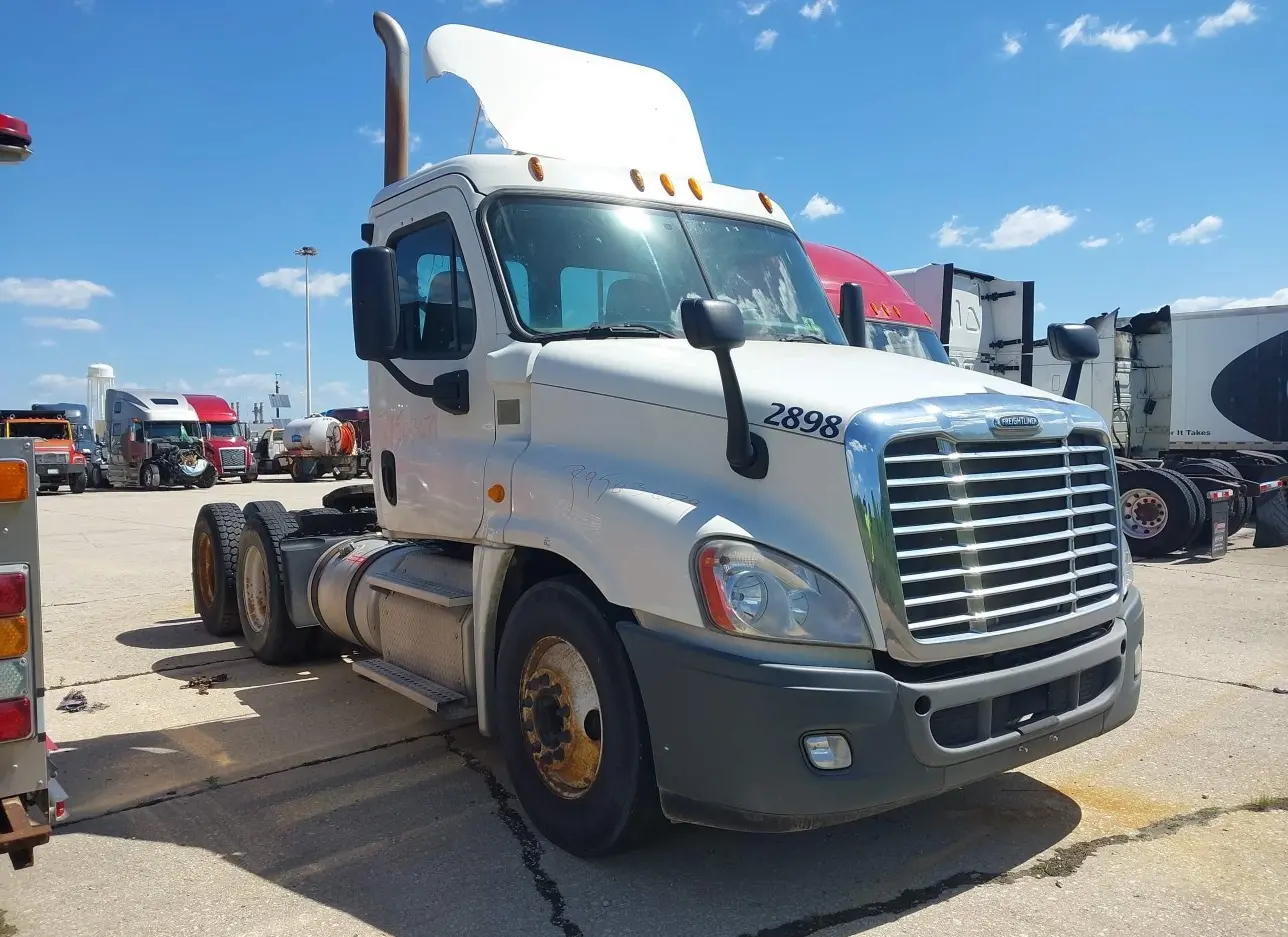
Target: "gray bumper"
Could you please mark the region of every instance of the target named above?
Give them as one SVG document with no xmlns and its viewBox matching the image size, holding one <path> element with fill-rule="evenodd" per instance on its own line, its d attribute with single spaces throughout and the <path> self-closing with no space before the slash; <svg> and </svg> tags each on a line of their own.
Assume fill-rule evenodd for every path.
<svg viewBox="0 0 1288 937">
<path fill-rule="evenodd" d="M 619 625 L 644 702 L 663 809 L 671 819 L 730 829 L 784 831 L 816 828 L 888 810 L 1021 766 L 1109 731 L 1130 719 L 1139 704 L 1140 678 L 1133 675 L 1134 650 L 1142 642 L 1144 621 L 1139 593 L 1132 588 L 1121 616 L 1092 638 L 1017 665 L 952 679 L 913 684 L 876 670 L 791 665 L 755 660 L 632 624 Z M 819 771 L 805 759 L 803 737 L 824 731 L 846 736 L 855 760 L 847 770 Z"/>
</svg>

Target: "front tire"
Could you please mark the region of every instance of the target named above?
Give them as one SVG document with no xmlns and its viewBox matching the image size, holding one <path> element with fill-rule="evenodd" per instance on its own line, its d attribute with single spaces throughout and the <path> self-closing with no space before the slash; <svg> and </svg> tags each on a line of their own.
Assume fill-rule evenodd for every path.
<svg viewBox="0 0 1288 937">
<path fill-rule="evenodd" d="M 74 494 L 81 494 L 85 492 L 88 486 L 88 477 L 87 473 L 80 473 L 72 476 L 69 482 L 69 490 Z"/>
<path fill-rule="evenodd" d="M 507 621 L 497 656 L 496 708 L 499 740 L 519 800 L 539 831 L 554 844 L 575 856 L 595 857 L 632 848 L 657 830 L 662 822 L 645 713 L 628 658 L 603 600 L 591 594 L 577 577 L 561 577 L 539 583 L 519 598 Z"/>
<path fill-rule="evenodd" d="M 304 657 L 308 650 L 312 629 L 297 629 L 287 613 L 280 546 L 283 540 L 297 531 L 294 519 L 287 513 L 265 512 L 249 516 L 239 539 L 237 567 L 237 599 L 242 631 L 248 646 L 256 658 L 267 664 L 280 665 L 295 663 Z"/>
<path fill-rule="evenodd" d="M 162 477 L 160 466 L 154 462 L 149 461 L 144 463 L 140 468 L 139 475 L 140 487 L 146 490 L 153 491 L 157 490 L 161 487 Z"/>
</svg>

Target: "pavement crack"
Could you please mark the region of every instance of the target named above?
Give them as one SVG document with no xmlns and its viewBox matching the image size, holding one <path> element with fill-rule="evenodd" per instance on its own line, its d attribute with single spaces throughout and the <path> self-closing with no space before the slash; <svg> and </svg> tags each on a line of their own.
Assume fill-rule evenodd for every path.
<svg viewBox="0 0 1288 937">
<path fill-rule="evenodd" d="M 254 659 L 252 654 L 245 654 L 240 656 L 204 661 L 197 663 L 175 664 L 139 672 L 129 673 L 94 679 L 70 682 L 61 682 L 55 686 L 48 687 L 49 691 L 71 689 L 130 679 L 137 677 L 188 669 L 197 669 Z"/>
<path fill-rule="evenodd" d="M 443 735 L 446 749 L 460 758 L 468 769 L 479 775 L 484 781 L 496 805 L 497 815 L 520 846 L 523 864 L 531 875 L 537 892 L 550 906 L 550 923 L 568 937 L 583 937 L 583 932 L 579 926 L 568 918 L 566 903 L 558 885 L 541 864 L 544 849 L 540 841 L 517 810 L 511 804 L 513 797 L 490 768 L 471 753 L 459 747 L 452 732 L 448 731 Z"/>
<path fill-rule="evenodd" d="M 200 787 L 182 791 L 171 792 L 137 803 L 115 808 L 91 815 L 78 817 L 58 823 L 56 831 L 172 801 L 187 799 L 222 789 L 277 776 L 301 769 L 337 762 L 346 759 L 389 749 L 441 735 L 445 732 L 439 731 L 410 736 L 352 751 L 310 760 L 244 777 L 226 780 L 213 776 L 203 780 Z"/>
<path fill-rule="evenodd" d="M 1147 842 L 1169 837 L 1186 828 L 1202 825 L 1231 814 L 1288 811 L 1288 795 L 1259 798 L 1255 802 L 1226 807 L 1214 806 L 1160 820 L 1129 833 L 1109 835 L 1055 849 L 1051 855 L 1023 868 L 1007 872 L 961 871 L 925 886 L 905 890 L 893 897 L 834 912 L 812 914 L 781 924 L 743 934 L 739 937 L 807 937 L 826 929 L 884 916 L 905 914 L 930 904 L 953 892 L 969 887 L 992 883 L 1009 884 L 1031 879 L 1065 878 L 1074 874 L 1095 854 L 1106 848 L 1132 843 Z"/>
<path fill-rule="evenodd" d="M 1246 682 L 1199 676 L 1146 668 L 1147 673 L 1170 676 L 1175 678 L 1186 679 L 1246 689 L 1278 695 L 1288 694 L 1288 688 L 1278 687 L 1268 687 Z"/>
</svg>

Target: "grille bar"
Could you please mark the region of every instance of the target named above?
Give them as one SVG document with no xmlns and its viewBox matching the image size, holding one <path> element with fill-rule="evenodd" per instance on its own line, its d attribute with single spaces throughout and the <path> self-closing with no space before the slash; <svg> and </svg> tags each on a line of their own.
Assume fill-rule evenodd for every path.
<svg viewBox="0 0 1288 937">
<path fill-rule="evenodd" d="M 886 446 L 883 464 L 907 628 L 920 640 L 1001 631 L 1063 618 L 1110 601 L 1118 586 L 1120 562 L 1111 452 L 1101 436 L 1077 429 L 1065 438 L 1023 441 L 1009 440 L 960 441 L 941 434 L 897 438 Z"/>
</svg>

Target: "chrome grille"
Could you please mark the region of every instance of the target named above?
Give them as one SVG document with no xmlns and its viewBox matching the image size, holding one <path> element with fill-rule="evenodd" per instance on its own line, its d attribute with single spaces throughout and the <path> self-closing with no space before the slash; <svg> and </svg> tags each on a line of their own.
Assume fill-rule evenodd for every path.
<svg viewBox="0 0 1288 937">
<path fill-rule="evenodd" d="M 917 640 L 1002 631 L 1057 620 L 1114 599 L 1118 586 L 1117 524 L 1112 455 L 1101 435 L 1077 429 L 1062 439 L 958 441 L 942 433 L 895 438 L 884 449 L 885 483 L 907 626 Z"/>
<path fill-rule="evenodd" d="M 247 465 L 247 458 L 245 449 L 238 447 L 228 447 L 219 449 L 221 468 L 226 469 L 235 468 L 244 469 Z"/>
<path fill-rule="evenodd" d="M 46 465 L 53 464 L 66 464 L 69 460 L 67 452 L 38 452 L 34 455 L 36 464 Z"/>
</svg>

